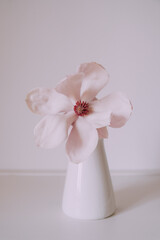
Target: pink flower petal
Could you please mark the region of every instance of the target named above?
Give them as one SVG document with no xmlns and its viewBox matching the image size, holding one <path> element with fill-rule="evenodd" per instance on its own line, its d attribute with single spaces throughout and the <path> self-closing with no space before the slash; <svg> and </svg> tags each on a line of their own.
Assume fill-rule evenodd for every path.
<svg viewBox="0 0 160 240">
<path fill-rule="evenodd" d="M 102 138 L 108 138 L 108 132 L 107 127 L 101 127 L 103 128 L 99 128 L 97 129 L 99 138 L 101 139 Z"/>
<path fill-rule="evenodd" d="M 83 74 L 79 73 L 78 73 L 74 75 L 72 75 L 67 77 L 59 83 L 58 84 L 56 87 L 56 91 L 65 95 L 71 99 L 72 103 L 76 104 L 74 103 L 79 100 L 80 100 L 80 91 L 82 80 Z"/>
<path fill-rule="evenodd" d="M 97 145 L 98 139 L 98 134 L 97 130 L 82 117 L 79 117 L 77 121 L 74 123 L 73 127 L 66 144 L 66 150 L 69 157 L 72 162 L 78 163 L 83 161 L 87 159 L 92 152 L 93 152 Z"/>
<path fill-rule="evenodd" d="M 90 63 L 87 63 L 81 64 L 78 71 L 84 75 L 81 88 L 81 93 L 80 91 L 82 101 L 91 101 L 98 93 L 107 83 L 109 79 L 109 76 L 105 69 L 100 65 L 94 62 Z"/>
<path fill-rule="evenodd" d="M 94 112 L 93 110 L 93 112 L 89 114 L 84 116 L 85 119 L 96 128 L 100 128 L 106 126 L 110 124 L 110 114 L 106 112 Z"/>
<path fill-rule="evenodd" d="M 110 122 L 109 126 L 112 127 L 116 128 L 121 127 L 126 123 L 130 116 L 132 112 L 132 107 L 131 103 L 127 97 L 123 94 L 119 92 L 108 95 L 100 100 L 93 101 L 91 104 L 91 106 L 94 110 L 96 112 L 105 112 L 109 113 L 110 117 Z"/>
<path fill-rule="evenodd" d="M 58 93 L 55 89 L 41 88 L 36 88 L 29 92 L 26 98 L 26 102 L 31 111 L 35 113 L 43 115 L 50 114 L 55 114 L 61 112 L 67 112 L 73 108 L 73 105 L 69 99 L 70 98 L 68 98 L 62 94 Z"/>
<path fill-rule="evenodd" d="M 34 130 L 36 145 L 43 148 L 53 148 L 65 141 L 68 136 L 68 131 L 71 124 L 75 121 L 75 117 L 76 117 L 74 113 L 73 113 L 69 115 L 68 116 L 64 114 L 59 115 L 45 116 L 36 126 Z"/>
</svg>

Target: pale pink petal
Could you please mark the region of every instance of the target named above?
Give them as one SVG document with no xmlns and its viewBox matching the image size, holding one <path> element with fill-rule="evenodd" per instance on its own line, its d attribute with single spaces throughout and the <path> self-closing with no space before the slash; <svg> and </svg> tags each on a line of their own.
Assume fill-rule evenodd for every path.
<svg viewBox="0 0 160 240">
<path fill-rule="evenodd" d="M 69 99 L 69 98 L 62 94 L 58 93 L 55 89 L 41 88 L 35 88 L 27 94 L 26 98 L 26 102 L 30 110 L 35 113 L 42 115 L 51 114 L 55 114 L 61 112 L 66 112 L 70 111 L 73 107 L 73 105 Z"/>
<path fill-rule="evenodd" d="M 44 148 L 53 148 L 65 141 L 68 136 L 68 131 L 70 126 L 75 120 L 75 114 L 73 113 L 69 116 L 68 116 L 64 114 L 58 115 L 45 116 L 36 126 L 34 130 L 35 140 L 37 146 Z"/>
<path fill-rule="evenodd" d="M 121 127 L 126 123 L 130 116 L 132 112 L 132 105 L 130 101 L 125 95 L 120 92 L 116 92 L 118 93 L 113 93 L 99 100 L 94 101 L 91 103 L 91 107 L 93 108 L 95 112 L 105 112 L 110 115 L 110 122 L 109 126 L 112 127 L 116 128 Z"/>
<path fill-rule="evenodd" d="M 89 101 L 95 98 L 95 97 L 98 93 L 107 83 L 109 79 L 109 76 L 105 69 L 100 65 L 94 62 L 90 63 L 87 63 L 81 64 L 78 71 L 84 75 L 83 78 L 80 95 L 81 93 L 81 100 L 84 101 Z"/>
<path fill-rule="evenodd" d="M 74 123 L 73 127 L 66 144 L 66 150 L 69 157 L 72 162 L 78 163 L 83 161 L 87 159 L 92 152 L 93 152 L 97 145 L 98 139 L 98 134 L 97 130 L 82 117 L 79 117 L 77 121 Z"/>
<path fill-rule="evenodd" d="M 63 116 L 66 118 L 66 119 L 69 126 L 73 124 L 77 119 L 78 117 L 75 113 L 73 109 L 72 111 L 70 111 Z"/>
<path fill-rule="evenodd" d="M 74 103 L 79 100 L 80 100 L 80 91 L 83 75 L 84 74 L 79 73 L 72 75 L 68 76 L 63 80 L 59 83 L 58 83 L 56 87 L 56 91 L 65 95 L 70 98 L 73 103 Z"/>
<path fill-rule="evenodd" d="M 110 124 L 110 114 L 106 112 L 94 112 L 93 110 L 93 112 L 89 114 L 84 116 L 85 119 L 96 128 L 100 128 L 106 126 Z"/>
<path fill-rule="evenodd" d="M 108 132 L 107 127 L 101 127 L 103 128 L 99 128 L 97 129 L 99 138 L 101 139 L 102 138 L 108 138 Z"/>
</svg>

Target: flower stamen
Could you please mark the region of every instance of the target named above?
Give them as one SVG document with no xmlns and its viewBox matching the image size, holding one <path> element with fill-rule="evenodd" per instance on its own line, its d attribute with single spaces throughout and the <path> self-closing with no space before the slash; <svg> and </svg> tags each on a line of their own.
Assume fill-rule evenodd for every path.
<svg viewBox="0 0 160 240">
<path fill-rule="evenodd" d="M 79 116 L 83 116 L 88 114 L 89 112 L 89 104 L 88 103 L 83 101 L 82 103 L 81 100 L 79 101 L 77 101 L 75 107 L 74 105 L 74 110 L 77 115 Z"/>
</svg>

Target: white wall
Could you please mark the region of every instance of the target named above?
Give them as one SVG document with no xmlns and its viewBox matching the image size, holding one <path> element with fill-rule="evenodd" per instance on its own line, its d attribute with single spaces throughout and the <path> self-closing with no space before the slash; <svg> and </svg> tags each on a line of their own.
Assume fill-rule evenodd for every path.
<svg viewBox="0 0 160 240">
<path fill-rule="evenodd" d="M 69 0 L 65 1 L 59 0 L 0 0 L 0 112 L 0 169 L 65 169 L 67 163 L 64 153 L 64 146 L 51 150 L 37 149 L 34 143 L 33 134 L 33 128 L 41 118 L 33 114 L 27 109 L 24 99 L 27 92 L 31 89 L 38 86 L 52 87 L 67 74 L 74 72 L 77 65 L 84 62 L 95 61 L 105 66 L 110 74 L 111 79 L 109 84 L 101 95 L 117 90 L 124 91 L 130 98 L 134 106 L 134 113 L 126 126 L 120 129 L 109 129 L 109 140 L 107 144 L 108 161 L 111 169 L 117 170 L 126 169 L 160 169 L 160 44 L 160 0 L 122 0 L 118 1 L 110 0 Z"/>
</svg>

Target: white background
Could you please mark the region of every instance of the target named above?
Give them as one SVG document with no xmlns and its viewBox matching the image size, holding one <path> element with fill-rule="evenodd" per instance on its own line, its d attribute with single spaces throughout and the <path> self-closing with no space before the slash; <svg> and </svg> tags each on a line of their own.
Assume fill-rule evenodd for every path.
<svg viewBox="0 0 160 240">
<path fill-rule="evenodd" d="M 112 0 L 69 0 L 65 1 L 59 0 L 0 0 L 0 169 L 62 170 L 66 168 L 67 162 L 64 150 L 64 145 L 52 150 L 39 149 L 34 145 L 33 128 L 40 118 L 29 111 L 25 103 L 26 93 L 36 86 L 52 87 L 67 74 L 73 73 L 79 63 L 95 61 L 103 65 L 110 74 L 110 82 L 100 95 L 102 96 L 114 91 L 120 90 L 126 93 L 133 103 L 134 111 L 129 122 L 122 129 L 109 129 L 109 139 L 106 143 L 106 148 L 109 165 L 112 170 L 127 170 L 160 169 L 160 61 L 160 0 L 122 0 L 118 1 Z"/>
</svg>

